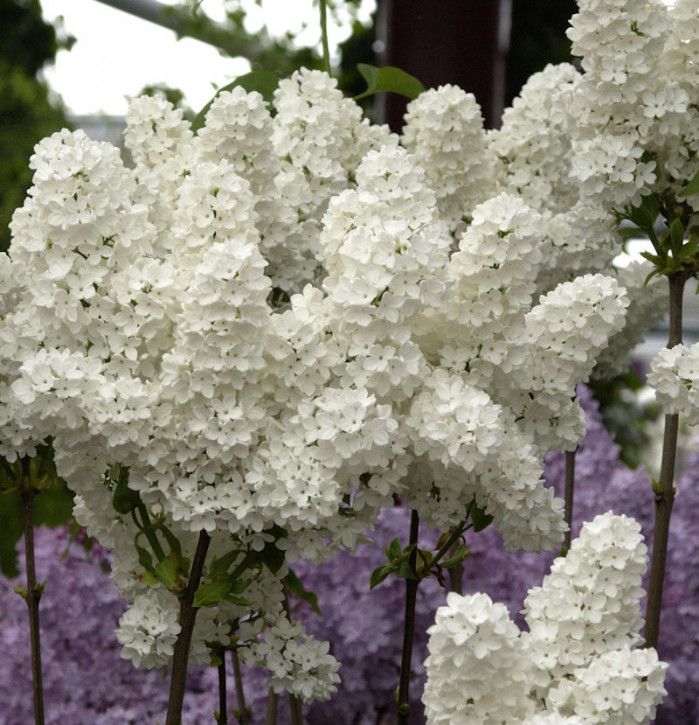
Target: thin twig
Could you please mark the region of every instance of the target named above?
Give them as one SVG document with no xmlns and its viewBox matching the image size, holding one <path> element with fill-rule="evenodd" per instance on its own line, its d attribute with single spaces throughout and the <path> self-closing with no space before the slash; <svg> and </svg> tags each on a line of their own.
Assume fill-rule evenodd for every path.
<svg viewBox="0 0 699 725">
<path fill-rule="evenodd" d="M 564 536 L 564 542 L 560 555 L 565 556 L 571 547 L 572 533 L 574 496 L 575 477 L 576 449 L 573 451 L 565 451 L 565 518 L 568 528 Z"/>
<path fill-rule="evenodd" d="M 218 717 L 216 718 L 218 725 L 227 725 L 228 721 L 227 712 L 227 694 L 226 671 L 226 666 L 225 659 L 226 649 L 221 649 L 221 661 L 218 667 L 219 702 Z"/>
<path fill-rule="evenodd" d="M 406 579 L 406 589 L 403 640 L 398 699 L 398 725 L 407 725 L 409 721 L 409 714 L 410 706 L 409 691 L 412 657 L 412 653 L 415 625 L 415 615 L 417 591 L 419 581 L 417 575 L 417 547 L 419 528 L 419 517 L 416 510 L 411 510 L 411 518 L 409 540 L 409 545 L 414 545 L 409 560 L 409 566 L 415 577 L 414 579 Z M 450 548 L 451 544 L 445 542 L 450 546 L 446 546 L 445 553 Z"/>
<path fill-rule="evenodd" d="M 236 693 L 239 725 L 250 725 L 250 712 L 246 704 L 242 675 L 239 657 L 235 647 L 232 651 L 232 656 L 234 679 Z"/>
<path fill-rule="evenodd" d="M 266 717 L 265 721 L 266 725 L 277 725 L 278 696 L 272 689 L 269 689 L 267 702 Z"/>
<path fill-rule="evenodd" d="M 303 725 L 303 714 L 301 701 L 297 697 L 290 693 L 288 693 L 288 698 L 292 725 Z"/>
<path fill-rule="evenodd" d="M 655 492 L 655 519 L 646 611 L 645 639 L 647 647 L 657 647 L 659 632 L 671 513 L 674 501 L 674 478 L 679 422 L 678 414 L 665 415 L 665 424 L 660 476 Z M 683 293 L 687 275 L 683 272 L 669 276 L 669 297 L 670 327 L 667 347 L 671 348 L 682 342 L 682 317 Z"/>
<path fill-rule="evenodd" d="M 459 593 L 457 594 L 462 594 L 463 590 L 463 584 L 464 564 L 462 560 L 457 563 L 449 569 L 449 591 Z"/>
<path fill-rule="evenodd" d="M 20 485 L 20 495 L 22 503 L 27 584 L 25 598 L 28 609 L 30 633 L 34 717 L 36 725 L 44 725 L 45 720 L 44 711 L 40 632 L 39 604 L 43 588 L 36 582 L 33 510 L 33 503 L 36 492 L 30 485 L 28 467 L 28 461 L 25 457 L 21 462 Z"/>
<path fill-rule="evenodd" d="M 196 617 L 197 610 L 193 605 L 194 597 L 202 577 L 205 559 L 211 539 L 206 530 L 200 532 L 186 587 L 180 598 L 179 622 L 181 629 L 176 641 L 174 649 L 166 725 L 180 725 L 192 635 Z"/>
<path fill-rule="evenodd" d="M 320 10 L 320 19 L 322 43 L 323 61 L 324 69 L 329 75 L 331 71 L 327 25 L 327 4 L 326 0 L 319 0 Z"/>
</svg>

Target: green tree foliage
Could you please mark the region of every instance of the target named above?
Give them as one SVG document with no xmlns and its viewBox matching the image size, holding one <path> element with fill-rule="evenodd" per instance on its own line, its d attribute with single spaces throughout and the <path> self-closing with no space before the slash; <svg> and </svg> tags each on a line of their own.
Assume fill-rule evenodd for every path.
<svg viewBox="0 0 699 725">
<path fill-rule="evenodd" d="M 9 244 L 9 224 L 14 209 L 22 204 L 32 176 L 27 164 L 33 148 L 40 139 L 67 124 L 60 102 L 52 98 L 45 83 L 37 79 L 36 75 L 40 69 L 53 60 L 58 49 L 70 46 L 70 39 L 60 37 L 54 27 L 42 20 L 39 0 L 0 0 L 0 122 L 0 232 L 0 249 L 5 250 Z"/>
</svg>

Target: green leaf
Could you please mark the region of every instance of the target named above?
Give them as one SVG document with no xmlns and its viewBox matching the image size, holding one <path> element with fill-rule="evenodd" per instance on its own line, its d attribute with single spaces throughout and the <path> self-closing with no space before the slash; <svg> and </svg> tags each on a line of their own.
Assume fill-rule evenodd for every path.
<svg viewBox="0 0 699 725">
<path fill-rule="evenodd" d="M 157 527 L 161 532 L 166 540 L 170 549 L 171 553 L 175 555 L 179 565 L 182 561 L 182 551 L 180 542 L 177 538 L 166 525 L 161 524 Z"/>
<path fill-rule="evenodd" d="M 410 565 L 410 559 L 412 552 L 416 548 L 415 544 L 410 544 L 403 552 L 397 571 L 398 576 L 405 579 L 417 579 L 416 573 Z"/>
<path fill-rule="evenodd" d="M 174 589 L 178 583 L 180 571 L 179 566 L 179 560 L 176 554 L 172 553 L 155 566 L 155 576 L 169 589 Z"/>
<path fill-rule="evenodd" d="M 641 256 L 643 257 L 655 265 L 659 267 L 664 265 L 665 260 L 661 257 L 657 255 L 653 255 L 652 253 L 648 252 L 641 252 Z"/>
<path fill-rule="evenodd" d="M 19 496 L 16 491 L 0 492 L 0 569 L 5 576 L 13 578 L 19 575 L 16 546 L 23 533 L 22 520 L 22 510 Z"/>
<path fill-rule="evenodd" d="M 192 130 L 195 132 L 204 126 L 207 113 L 213 102 L 220 93 L 225 91 L 229 91 L 238 86 L 242 87 L 245 91 L 250 92 L 255 91 L 259 92 L 267 103 L 271 104 L 274 92 L 277 88 L 279 84 L 279 80 L 275 74 L 269 71 L 253 71 L 240 76 L 230 83 L 220 88 L 212 98 L 201 110 L 192 122 Z"/>
<path fill-rule="evenodd" d="M 354 97 L 355 101 L 378 93 L 387 92 L 395 93 L 411 100 L 420 95 L 425 89 L 424 85 L 417 79 L 399 68 L 391 66 L 377 67 L 372 65 L 360 63 L 356 67 L 367 83 L 367 90 Z"/>
<path fill-rule="evenodd" d="M 385 564 L 374 569 L 371 575 L 370 580 L 370 589 L 372 589 L 382 582 L 393 572 L 393 568 L 391 565 Z"/>
<path fill-rule="evenodd" d="M 226 601 L 230 602 L 239 606 L 248 607 L 252 606 L 252 601 L 249 599 L 230 593 L 225 597 Z"/>
<path fill-rule="evenodd" d="M 389 561 L 397 561 L 401 556 L 401 549 L 400 542 L 398 538 L 393 538 L 389 543 L 385 550 L 385 553 Z"/>
<path fill-rule="evenodd" d="M 316 594 L 305 589 L 303 583 L 294 572 L 290 569 L 286 577 L 282 580 L 288 590 L 296 596 L 304 601 L 306 601 L 317 614 L 321 614 Z"/>
<path fill-rule="evenodd" d="M 480 532 L 489 526 L 493 520 L 493 516 L 485 513 L 484 509 L 479 508 L 474 499 L 470 506 L 470 510 L 469 510 L 474 532 Z"/>
<path fill-rule="evenodd" d="M 469 548 L 460 543 L 448 558 L 442 561 L 441 566 L 448 570 L 456 566 L 467 558 L 470 554 Z"/>
<path fill-rule="evenodd" d="M 653 195 L 644 197 L 640 205 L 630 207 L 627 216 L 629 220 L 645 231 L 652 240 L 657 241 L 654 229 L 654 226 L 659 214 L 660 205 L 658 199 Z"/>
<path fill-rule="evenodd" d="M 55 478 L 52 485 L 48 488 L 42 489 L 40 494 L 35 497 L 34 504 L 34 526 L 44 525 L 54 527 L 67 523 L 71 518 L 73 506 L 73 493 L 69 490 L 65 481 L 60 478 Z"/>
<path fill-rule="evenodd" d="M 696 240 L 692 240 L 683 246 L 681 250 L 681 258 L 685 260 L 694 260 L 699 254 L 699 244 Z"/>
<path fill-rule="evenodd" d="M 267 542 L 264 548 L 260 554 L 260 559 L 265 566 L 273 573 L 276 573 L 280 569 L 284 562 L 285 558 L 284 552 L 277 548 L 273 542 Z"/>
<path fill-rule="evenodd" d="M 210 575 L 211 579 L 223 578 L 232 564 L 238 559 L 242 552 L 237 549 L 228 552 L 217 558 L 213 561 L 210 567 Z"/>
<path fill-rule="evenodd" d="M 141 501 L 139 493 L 128 487 L 128 473 L 127 469 L 120 469 L 119 473 L 119 477 L 115 485 L 112 497 L 112 504 L 115 511 L 120 514 L 125 515 L 130 513 L 140 505 Z"/>
<path fill-rule="evenodd" d="M 141 566 L 149 573 L 154 574 L 155 570 L 152 557 L 149 551 L 135 542 L 135 547 L 138 555 L 138 559 Z"/>
<path fill-rule="evenodd" d="M 17 555 L 16 546 L 23 533 L 21 500 L 17 490 L 0 490 L 0 573 L 9 578 L 18 577 Z M 71 517 L 73 502 L 73 496 L 63 479 L 55 478 L 51 487 L 42 489 L 34 498 L 34 525 L 58 526 L 67 523 Z M 12 470 L 8 465 L 4 470 L 6 474 L 15 476 Z"/>
<path fill-rule="evenodd" d="M 685 198 L 692 195 L 699 194 L 699 170 L 691 180 L 677 195 L 680 198 Z"/>
<path fill-rule="evenodd" d="M 674 219 L 670 226 L 669 235 L 673 257 L 677 260 L 681 255 L 681 251 L 684 238 L 685 229 L 682 223 L 679 219 Z"/>
<path fill-rule="evenodd" d="M 230 582 L 224 579 L 210 581 L 202 584 L 197 590 L 195 594 L 193 603 L 194 607 L 209 607 L 217 604 L 226 598 L 229 593 L 231 587 Z"/>
</svg>

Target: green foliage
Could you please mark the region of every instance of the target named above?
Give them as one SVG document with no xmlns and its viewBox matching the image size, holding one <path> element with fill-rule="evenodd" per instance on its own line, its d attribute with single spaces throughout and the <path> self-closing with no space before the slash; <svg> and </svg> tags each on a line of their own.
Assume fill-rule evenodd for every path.
<svg viewBox="0 0 699 725">
<path fill-rule="evenodd" d="M 64 480 L 57 476 L 53 460 L 53 452 L 50 446 L 40 446 L 35 458 L 24 464 L 20 459 L 11 464 L 0 458 L 0 572 L 8 578 L 18 576 L 17 555 L 17 544 L 23 533 L 23 517 L 20 485 L 29 485 L 35 492 L 33 507 L 33 520 L 35 526 L 55 526 L 67 523 L 72 513 L 73 497 Z M 28 474 L 28 479 L 22 484 L 24 473 Z"/>
<path fill-rule="evenodd" d="M 398 539 L 394 538 L 388 545 L 385 550 L 387 559 L 387 563 L 374 569 L 370 578 L 370 588 L 372 589 L 392 574 L 404 579 L 418 579 L 417 574 L 410 566 L 410 559 L 412 552 L 416 549 L 415 544 L 411 544 L 402 549 Z"/>
<path fill-rule="evenodd" d="M 279 79 L 275 74 L 268 71 L 252 71 L 252 72 L 239 76 L 235 80 L 219 89 L 212 98 L 199 112 L 192 123 L 192 130 L 196 132 L 204 125 L 207 112 L 218 95 L 224 91 L 229 91 L 238 86 L 242 87 L 245 91 L 250 92 L 255 91 L 259 92 L 267 103 L 271 104 L 273 99 L 273 94 L 279 84 Z"/>
<path fill-rule="evenodd" d="M 300 599 L 308 603 L 317 614 L 321 614 L 316 594 L 305 589 L 303 583 L 294 572 L 290 568 L 289 572 L 282 581 L 288 591 Z"/>
<path fill-rule="evenodd" d="M 0 60 L 3 60 L 20 69 L 29 76 L 33 76 L 47 63 L 54 59 L 58 50 L 62 48 L 70 48 L 74 41 L 72 37 L 63 35 L 61 30 L 43 21 L 40 0 L 0 0 L 0 27 L 4 28 L 0 36 Z"/>
<path fill-rule="evenodd" d="M 692 179 L 677 195 L 680 198 L 685 198 L 699 193 L 699 170 Z"/>
<path fill-rule="evenodd" d="M 0 251 L 7 249 L 10 241 L 9 224 L 13 211 L 22 204 L 32 176 L 28 163 L 35 144 L 44 137 L 68 124 L 57 101 L 50 99 L 47 86 L 36 79 L 36 73 L 47 63 L 53 60 L 58 49 L 70 46 L 72 39 L 59 38 L 55 28 L 42 20 L 39 0 L 0 0 L 0 114 L 0 237 Z"/>
<path fill-rule="evenodd" d="M 650 443 L 649 427 L 657 418 L 660 411 L 658 406 L 643 409 L 636 403 L 634 393 L 644 386 L 644 381 L 635 371 L 631 370 L 610 380 L 592 379 L 589 384 L 593 396 L 599 403 L 600 414 L 604 425 L 620 449 L 620 459 L 631 468 L 637 468 L 643 461 L 642 455 Z"/>
<path fill-rule="evenodd" d="M 641 252 L 642 256 L 650 262 L 654 268 L 647 279 L 657 275 L 669 276 L 681 273 L 692 276 L 699 266 L 699 227 L 688 227 L 693 213 L 686 204 L 670 199 L 662 198 L 654 194 L 642 198 L 640 205 L 630 207 L 623 218 L 627 219 L 648 237 L 654 247 L 654 252 Z M 692 181 L 685 189 L 692 186 Z"/>
<path fill-rule="evenodd" d="M 378 93 L 388 92 L 397 94 L 412 100 L 425 90 L 424 85 L 417 79 L 399 68 L 390 66 L 378 67 L 360 62 L 357 67 L 367 84 L 366 90 L 354 97 L 356 101 Z"/>
<path fill-rule="evenodd" d="M 473 529 L 475 533 L 482 531 L 492 523 L 494 516 L 485 513 L 485 510 L 479 507 L 474 499 L 469 506 L 468 513 L 473 525 Z"/>
<path fill-rule="evenodd" d="M 200 585 L 195 594 L 193 603 L 196 608 L 214 606 L 222 601 L 226 599 L 231 590 L 231 581 L 224 579 L 211 580 Z"/>
<path fill-rule="evenodd" d="M 255 562 L 265 566 L 274 574 L 278 572 L 284 563 L 285 557 L 285 553 L 276 546 L 276 542 L 280 539 L 286 536 L 285 530 L 276 525 L 265 532 L 275 537 L 272 541 L 266 541 L 262 551 L 250 555 Z"/>
<path fill-rule="evenodd" d="M 450 556 L 442 561 L 441 564 L 442 568 L 449 570 L 460 564 L 470 556 L 470 550 L 464 544 L 458 543 L 452 550 Z"/>
</svg>

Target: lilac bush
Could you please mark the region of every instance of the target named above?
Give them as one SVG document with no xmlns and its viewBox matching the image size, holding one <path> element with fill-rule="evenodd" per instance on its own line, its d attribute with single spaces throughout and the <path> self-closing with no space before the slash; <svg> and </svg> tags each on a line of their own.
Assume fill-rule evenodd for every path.
<svg viewBox="0 0 699 725">
<path fill-rule="evenodd" d="M 109 558 L 97 546 L 88 552 L 79 542 L 71 542 L 65 530 L 37 529 L 37 567 L 47 583 L 42 605 L 42 629 L 48 722 L 104 725 L 152 721 L 164 714 L 167 703 L 167 683 L 161 671 L 140 672 L 119 656 L 119 646 L 113 635 L 115 625 L 126 606 L 108 579 Z M 410 516 L 405 508 L 384 509 L 371 536 L 373 544 L 360 546 L 356 554 L 343 553 L 319 566 L 301 565 L 296 570 L 308 589 L 316 591 L 323 616 L 318 616 L 304 602 L 292 601 L 293 612 L 317 638 L 330 640 L 333 654 L 341 661 L 342 686 L 331 700 L 307 708 L 308 723 L 373 724 L 391 709 L 398 676 L 402 638 L 404 583 L 392 577 L 369 592 L 369 573 L 384 560 L 383 549 L 392 538 L 406 539 Z M 692 513 L 699 504 L 699 453 L 690 455 L 679 483 L 679 499 L 671 539 L 660 656 L 670 663 L 666 684 L 669 695 L 661 711 L 672 724 L 695 723 L 699 715 L 699 673 L 694 665 L 699 655 L 699 537 Z M 585 387 L 579 388 L 579 398 L 587 415 L 587 434 L 577 454 L 574 535 L 583 522 L 608 509 L 637 518 L 647 539 L 651 533 L 653 502 L 650 477 L 641 469 L 631 470 L 618 461 L 618 448 L 601 422 L 598 406 Z M 506 603 L 512 616 L 518 618 L 527 589 L 543 579 L 554 554 L 508 553 L 494 528 L 467 538 L 471 554 L 465 563 L 464 592 L 485 592 L 494 600 Z M 0 700 L 3 704 L 3 724 L 20 725 L 31 718 L 31 678 L 25 604 L 12 590 L 14 582 L 0 581 Z M 425 632 L 447 592 L 432 578 L 419 587 L 412 687 L 413 723 L 423 722 L 419 698 L 424 682 Z M 218 697 L 215 671 L 202 668 L 191 673 L 183 718 L 188 723 L 211 722 Z M 244 672 L 246 697 L 254 713 L 253 723 L 264 722 L 267 694 L 263 672 Z M 560 490 L 564 476 L 563 455 L 558 453 L 548 456 L 546 476 L 549 483 Z M 279 723 L 288 722 L 288 700 L 279 698 Z M 421 546 L 434 546 L 436 531 L 422 533 Z M 232 683 L 228 699 L 235 708 Z"/>
</svg>

